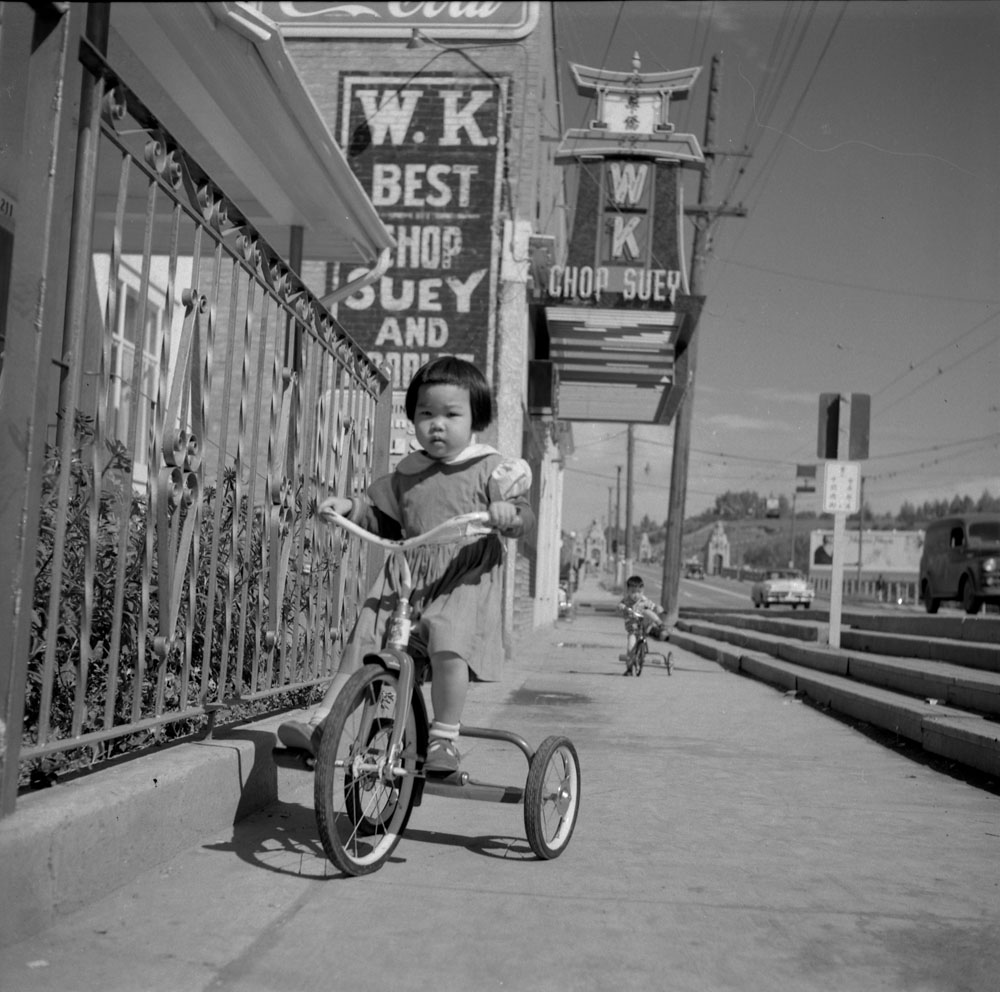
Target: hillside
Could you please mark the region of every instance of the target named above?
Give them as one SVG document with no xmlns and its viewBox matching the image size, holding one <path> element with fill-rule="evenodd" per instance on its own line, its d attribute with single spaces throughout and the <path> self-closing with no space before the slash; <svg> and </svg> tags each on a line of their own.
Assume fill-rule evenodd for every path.
<svg viewBox="0 0 1000 992">
<path fill-rule="evenodd" d="M 784 564 L 788 561 L 791 536 L 791 520 L 779 519 L 752 519 L 725 521 L 723 525 L 730 547 L 730 560 L 732 564 L 757 561 L 761 556 L 771 559 L 770 564 Z M 708 541 L 715 528 L 715 522 L 701 525 L 683 535 L 682 542 L 682 554 L 685 559 L 696 557 L 704 563 Z M 816 520 L 797 520 L 795 527 L 797 558 L 802 557 L 802 568 L 808 553 L 808 535 L 810 530 L 821 525 Z"/>
</svg>

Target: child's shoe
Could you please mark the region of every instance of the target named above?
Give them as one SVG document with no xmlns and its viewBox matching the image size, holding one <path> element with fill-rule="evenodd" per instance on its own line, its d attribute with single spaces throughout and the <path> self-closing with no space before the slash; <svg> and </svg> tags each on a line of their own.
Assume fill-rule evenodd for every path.
<svg viewBox="0 0 1000 992">
<path fill-rule="evenodd" d="M 440 774 L 448 774 L 458 771 L 460 764 L 460 754 L 453 741 L 443 738 L 432 738 L 429 744 L 424 767 L 425 771 Z"/>
<path fill-rule="evenodd" d="M 322 719 L 316 723 L 291 720 L 285 722 L 278 726 L 277 734 L 278 738 L 285 747 L 304 751 L 317 757 L 322 737 L 323 725 Z"/>
</svg>

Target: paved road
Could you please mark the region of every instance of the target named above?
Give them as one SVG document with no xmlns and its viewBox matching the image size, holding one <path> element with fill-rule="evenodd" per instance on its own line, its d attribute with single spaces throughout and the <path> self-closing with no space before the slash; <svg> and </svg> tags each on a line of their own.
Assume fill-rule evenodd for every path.
<svg viewBox="0 0 1000 992">
<path fill-rule="evenodd" d="M 996 992 L 1000 985 L 1000 797 L 933 768 L 775 690 L 676 650 L 674 675 L 652 665 L 639 680 L 620 677 L 621 622 L 607 613 L 583 614 L 531 639 L 501 685 L 474 687 L 466 722 L 511 727 L 536 743 L 551 733 L 567 733 L 579 750 L 583 772 L 582 810 L 575 835 L 561 859 L 535 862 L 525 842 L 521 808 L 429 798 L 416 812 L 392 862 L 373 877 L 346 879 L 333 875 L 317 844 L 306 774 L 276 805 L 191 849 L 39 936 L 0 952 L 0 987 L 6 992 L 154 992 L 348 990 L 467 992 L 497 988 L 549 992 L 664 989 L 670 992 Z M 494 743 L 470 742 L 464 762 L 478 777 L 521 784 L 525 760 Z"/>
</svg>

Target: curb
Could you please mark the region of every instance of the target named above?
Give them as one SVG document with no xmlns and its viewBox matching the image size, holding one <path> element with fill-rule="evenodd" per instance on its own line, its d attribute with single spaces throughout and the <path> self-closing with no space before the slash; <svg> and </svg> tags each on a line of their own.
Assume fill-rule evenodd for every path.
<svg viewBox="0 0 1000 992">
<path fill-rule="evenodd" d="M 94 775 L 20 797 L 16 814 L 0 822 L 0 889 L 5 893 L 0 917 L 0 947 L 35 934 L 54 922 L 58 917 L 106 895 L 141 873 L 272 803 L 297 788 L 311 787 L 312 778 L 277 768 L 271 756 L 276 726 L 293 714 L 285 713 L 216 734 L 212 739 L 166 747 L 158 753 L 141 755 Z"/>
<path fill-rule="evenodd" d="M 718 663 L 728 670 L 754 678 L 783 691 L 801 692 L 813 702 L 849 717 L 897 734 L 920 745 L 928 753 L 953 760 L 1000 780 L 1000 724 L 974 714 L 905 696 L 887 689 L 862 684 L 829 670 L 802 667 L 791 661 L 783 661 L 761 651 L 748 650 L 744 645 L 720 643 L 705 636 L 676 630 L 671 633 L 671 642 Z"/>
</svg>

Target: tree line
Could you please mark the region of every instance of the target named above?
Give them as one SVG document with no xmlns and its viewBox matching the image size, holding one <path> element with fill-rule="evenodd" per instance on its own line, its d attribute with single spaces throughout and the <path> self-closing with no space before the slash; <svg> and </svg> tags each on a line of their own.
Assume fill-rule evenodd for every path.
<svg viewBox="0 0 1000 992">
<path fill-rule="evenodd" d="M 956 514 L 978 512 L 1000 512 L 1000 495 L 994 496 L 987 490 L 978 499 L 957 495 L 948 500 L 929 500 L 919 504 L 905 500 L 896 513 L 876 514 L 866 502 L 862 509 L 862 519 L 865 526 L 876 530 L 907 529 L 920 529 L 929 521 Z M 696 516 L 687 518 L 684 530 L 689 532 L 717 521 L 788 519 L 792 511 L 792 504 L 786 496 L 770 497 L 749 490 L 739 491 L 728 491 L 715 499 L 714 505 Z M 647 533 L 652 544 L 662 543 L 666 522 L 656 522 L 647 514 L 633 527 L 636 538 Z M 832 522 L 832 515 L 796 507 L 796 518 Z M 853 514 L 847 519 L 857 524 L 859 514 Z"/>
<path fill-rule="evenodd" d="M 876 514 L 866 502 L 862 508 L 862 518 L 865 524 L 877 529 L 904 529 L 917 528 L 929 521 L 956 514 L 979 512 L 1000 512 L 1000 496 L 994 496 L 987 490 L 978 499 L 956 495 L 949 500 L 928 500 L 919 505 L 905 500 L 896 513 Z M 700 525 L 720 520 L 764 519 L 777 516 L 787 518 L 792 508 L 787 496 L 767 497 L 752 491 L 728 491 L 715 499 L 714 506 L 693 519 Z M 807 518 L 833 519 L 831 514 L 818 514 L 813 510 L 804 511 L 796 507 L 796 517 Z M 857 521 L 859 514 L 853 514 L 848 519 Z"/>
</svg>

